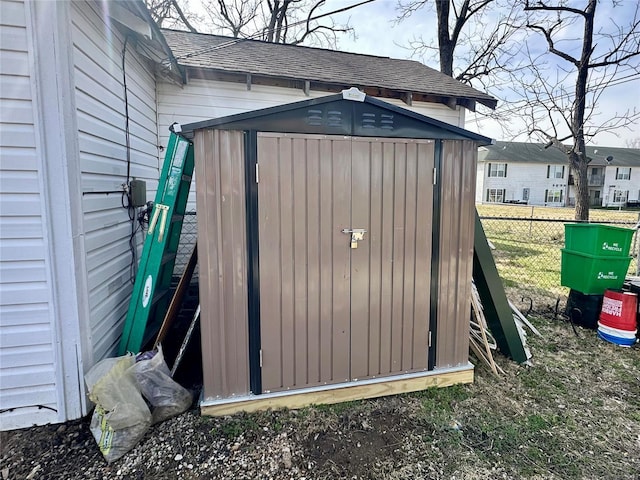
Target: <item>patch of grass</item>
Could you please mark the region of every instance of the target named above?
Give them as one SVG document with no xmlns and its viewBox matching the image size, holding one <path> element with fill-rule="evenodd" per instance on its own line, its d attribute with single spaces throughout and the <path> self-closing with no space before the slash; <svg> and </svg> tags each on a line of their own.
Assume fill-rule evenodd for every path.
<svg viewBox="0 0 640 480">
<path fill-rule="evenodd" d="M 561 257 L 561 250 L 564 246 L 564 223 L 574 218 L 574 210 L 569 208 L 559 208 L 503 205 L 477 205 L 476 207 L 483 220 L 483 227 L 488 238 L 496 248 L 493 253 L 497 268 L 505 287 L 514 292 L 513 298 L 527 296 L 552 306 L 557 297 L 566 297 L 569 289 L 560 285 Z M 590 212 L 591 221 L 625 222 L 630 229 L 637 222 L 636 213 L 604 210 Z M 630 264 L 628 272 L 635 275 L 637 259 L 633 258 Z M 531 219 L 548 219 L 549 221 L 535 221 Z M 485 217 L 497 217 L 491 219 Z"/>
<path fill-rule="evenodd" d="M 533 355 L 533 366 L 525 368 L 497 354 L 496 360 L 506 372 L 497 379 L 484 369 L 477 369 L 474 384 L 437 388 L 384 398 L 309 407 L 296 411 L 264 412 L 216 420 L 218 434 L 233 438 L 244 433 L 247 445 L 273 442 L 279 432 L 286 432 L 286 438 L 305 458 L 305 466 L 310 460 L 316 479 L 363 477 L 384 480 L 404 478 L 515 478 L 523 480 L 605 478 L 632 480 L 640 468 L 640 399 L 637 394 L 640 360 L 637 349 L 623 349 L 606 343 L 596 337 L 595 332 L 579 328 L 579 337 L 574 334 L 569 323 L 549 318 L 532 318 L 543 337 L 527 336 Z M 425 477 L 425 465 L 434 470 Z"/>
<path fill-rule="evenodd" d="M 580 458 L 567 458 L 567 446 L 563 437 L 554 435 L 552 431 L 556 426 L 564 427 L 562 418 L 554 415 L 533 414 L 511 418 L 497 416 L 480 420 L 468 429 L 473 433 L 467 438 L 465 432 L 465 437 L 470 443 L 476 441 L 473 445 L 474 451 L 487 461 L 491 463 L 499 463 L 507 466 L 514 478 L 524 478 L 536 475 L 546 475 L 554 473 L 562 478 L 580 478 L 581 472 Z M 477 437 L 483 439 L 481 443 L 477 443 Z"/>
<path fill-rule="evenodd" d="M 439 404 L 445 408 L 450 407 L 453 402 L 460 402 L 469 398 L 470 394 L 467 385 L 455 385 L 445 388 L 431 387 L 421 391 L 411 393 L 406 396 L 422 399 L 424 404 L 425 400 L 435 404 Z"/>
<path fill-rule="evenodd" d="M 339 416 L 346 412 L 350 411 L 359 406 L 363 402 L 359 401 L 349 401 L 345 402 L 332 404 L 320 404 L 312 406 L 318 411 L 321 412 L 334 414 Z"/>
<path fill-rule="evenodd" d="M 481 216 L 498 216 L 507 217 L 560 219 L 571 220 L 575 218 L 575 209 L 570 207 L 566 208 L 553 207 L 533 206 L 503 205 L 501 204 L 477 204 L 476 208 Z M 590 208 L 590 219 L 593 221 L 613 221 L 633 223 L 637 221 L 637 211 L 633 211 L 602 209 Z"/>
<path fill-rule="evenodd" d="M 217 429 L 216 429 L 211 433 L 222 435 L 222 436 L 231 440 L 236 438 L 243 434 L 245 435 L 259 430 L 260 426 L 256 415 L 251 415 L 243 413 L 242 414 L 238 414 L 223 420 Z"/>
<path fill-rule="evenodd" d="M 456 434 L 456 422 L 454 412 L 456 406 L 460 403 L 469 398 L 470 394 L 468 388 L 464 385 L 455 385 L 450 387 L 442 388 L 433 387 L 419 392 L 415 392 L 407 395 L 416 399 L 420 402 L 420 406 L 417 416 L 420 422 L 426 425 L 432 429 L 453 430 L 452 434 L 447 436 L 446 439 L 455 443 L 458 438 Z"/>
</svg>

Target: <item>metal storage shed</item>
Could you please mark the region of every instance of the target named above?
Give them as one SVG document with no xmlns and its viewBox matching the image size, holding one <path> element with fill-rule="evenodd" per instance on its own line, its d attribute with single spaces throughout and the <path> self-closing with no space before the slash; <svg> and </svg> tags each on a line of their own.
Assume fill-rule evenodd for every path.
<svg viewBox="0 0 640 480">
<path fill-rule="evenodd" d="M 221 414 L 284 406 L 292 408 L 315 403 L 327 403 L 398 393 L 473 381 L 473 367 L 468 361 L 468 336 L 473 252 L 475 176 L 478 145 L 490 144 L 490 139 L 364 95 L 354 88 L 339 94 L 187 125 L 182 130 L 194 140 L 196 163 L 201 316 L 204 387 L 202 413 Z"/>
</svg>

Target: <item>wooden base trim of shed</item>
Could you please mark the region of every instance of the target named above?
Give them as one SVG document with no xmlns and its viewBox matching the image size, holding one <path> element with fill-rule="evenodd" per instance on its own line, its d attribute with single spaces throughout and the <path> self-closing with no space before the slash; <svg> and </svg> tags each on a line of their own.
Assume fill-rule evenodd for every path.
<svg viewBox="0 0 640 480">
<path fill-rule="evenodd" d="M 431 387 L 447 387 L 457 384 L 472 383 L 474 378 L 474 366 L 470 364 L 463 367 L 438 370 L 377 379 L 366 380 L 349 384 L 342 384 L 304 389 L 288 392 L 280 392 L 255 396 L 238 397 L 229 399 L 202 401 L 200 405 L 202 415 L 211 416 L 231 415 L 240 412 L 253 412 L 261 410 L 286 408 L 295 409 L 317 404 L 330 404 L 406 393 L 424 390 Z"/>
</svg>

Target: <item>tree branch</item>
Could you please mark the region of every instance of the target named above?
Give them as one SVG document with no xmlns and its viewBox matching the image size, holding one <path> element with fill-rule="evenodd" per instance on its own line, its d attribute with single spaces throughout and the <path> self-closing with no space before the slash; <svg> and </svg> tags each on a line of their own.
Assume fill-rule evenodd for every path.
<svg viewBox="0 0 640 480">
<path fill-rule="evenodd" d="M 566 53 L 556 49 L 554 43 L 552 36 L 552 31 L 554 27 L 548 30 L 538 25 L 531 24 L 527 24 L 527 28 L 528 28 L 542 32 L 546 39 L 550 52 L 566 60 L 577 66 L 579 65 L 579 60 L 570 55 Z"/>
<path fill-rule="evenodd" d="M 193 27 L 184 14 L 177 1 L 175 0 L 171 0 L 171 3 L 175 9 L 179 17 L 184 24 L 189 30 L 190 32 L 194 33 L 198 33 L 196 29 Z"/>
<path fill-rule="evenodd" d="M 537 2 L 536 6 L 531 6 L 528 0 L 525 3 L 524 11 L 554 11 L 571 13 L 580 15 L 584 16 L 585 12 L 582 10 L 565 6 L 556 6 L 548 5 L 541 1 Z"/>
</svg>

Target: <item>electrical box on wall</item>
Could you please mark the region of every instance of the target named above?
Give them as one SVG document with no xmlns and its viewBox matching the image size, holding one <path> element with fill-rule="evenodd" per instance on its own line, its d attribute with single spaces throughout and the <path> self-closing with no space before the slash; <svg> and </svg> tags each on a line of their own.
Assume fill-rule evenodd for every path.
<svg viewBox="0 0 640 480">
<path fill-rule="evenodd" d="M 145 206 L 146 202 L 146 183 L 144 180 L 132 179 L 129 185 L 129 190 L 131 206 L 136 207 L 140 207 Z"/>
</svg>

